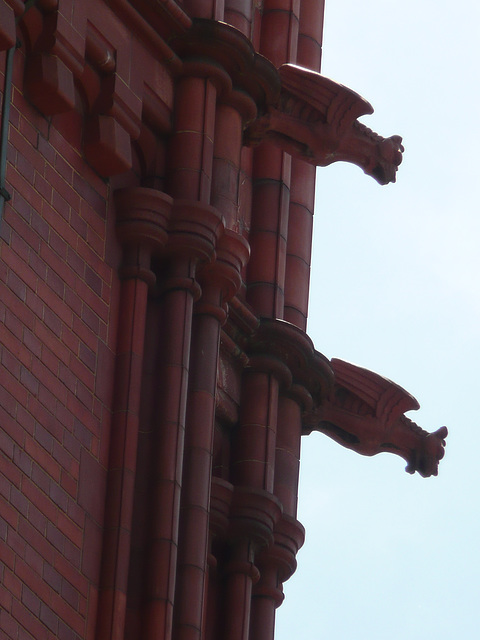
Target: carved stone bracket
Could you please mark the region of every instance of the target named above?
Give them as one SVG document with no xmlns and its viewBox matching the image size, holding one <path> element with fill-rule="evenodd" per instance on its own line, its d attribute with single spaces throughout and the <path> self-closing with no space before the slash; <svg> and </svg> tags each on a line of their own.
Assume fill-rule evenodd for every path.
<svg viewBox="0 0 480 640">
<path fill-rule="evenodd" d="M 281 91 L 277 101 L 269 104 L 267 111 L 246 130 L 246 141 L 250 144 L 258 144 L 266 138 L 293 155 L 317 166 L 326 166 L 337 161 L 346 161 L 357 165 L 381 184 L 395 182 L 396 172 L 402 160 L 403 147 L 399 136 L 383 138 L 366 127 L 357 120 L 360 116 L 373 113 L 373 107 L 359 95 L 350 89 L 313 71 L 291 64 L 280 66 Z"/>
<path fill-rule="evenodd" d="M 26 54 L 25 91 L 32 103 L 47 117 L 75 110 L 79 111 L 84 121 L 83 151 L 87 160 L 101 176 L 107 177 L 130 170 L 133 162 L 131 144 L 136 141 L 147 159 L 151 154 L 148 136 L 141 136 L 144 127 L 162 135 L 170 132 L 175 82 L 181 75 L 207 77 L 217 86 L 219 100 L 236 108 L 245 124 L 254 120 L 258 112 L 278 97 L 280 85 L 277 71 L 269 61 L 257 54 L 248 39 L 229 25 L 211 20 L 191 21 L 175 2 L 165 0 L 154 3 L 142 1 L 113 0 L 108 3 L 86 0 L 73 8 L 73 0 L 64 0 L 60 8 L 58 0 L 40 0 L 23 15 L 20 26 Z M 8 48 L 15 43 L 15 18 L 23 14 L 24 6 L 20 0 L 0 0 L 0 48 Z M 125 23 L 135 27 L 125 39 Z"/>
<path fill-rule="evenodd" d="M 241 32 L 227 24 L 211 20 L 199 19 L 193 21 L 192 28 L 185 33 L 171 40 L 170 44 L 176 53 L 184 62 L 185 73 L 191 73 L 192 65 L 196 65 L 197 73 L 211 78 L 216 83 L 220 101 L 234 106 L 241 113 L 244 124 L 252 121 L 260 110 L 278 98 L 280 87 L 280 81 L 276 69 L 266 58 L 255 52 L 251 43 Z"/>
<path fill-rule="evenodd" d="M 338 443 L 359 453 L 370 456 L 382 452 L 391 452 L 403 457 L 407 462 L 406 471 L 413 474 L 416 470 L 424 477 L 437 475 L 439 461 L 443 458 L 447 428 L 442 427 L 433 433 L 426 432 L 403 414 L 407 411 L 418 409 L 419 405 L 416 399 L 395 383 L 375 373 L 335 358 L 331 363 L 335 376 L 335 383 L 329 396 L 304 419 L 307 432 L 318 430 L 333 438 Z"/>
<path fill-rule="evenodd" d="M 257 550 L 272 545 L 274 529 L 282 514 L 281 504 L 273 494 L 263 490 L 247 487 L 235 486 L 230 511 L 230 527 L 227 535 L 231 541 L 239 540 L 249 540 Z"/>
<path fill-rule="evenodd" d="M 260 564 L 268 558 L 268 561 L 274 563 L 277 569 L 280 581 L 284 582 L 292 576 L 296 569 L 296 555 L 303 544 L 305 539 L 305 530 L 302 524 L 295 519 L 285 514 L 284 513 L 276 525 L 274 533 L 274 543 L 269 549 L 264 551 L 259 559 Z"/>
<path fill-rule="evenodd" d="M 308 396 L 315 397 L 317 402 L 329 393 L 333 380 L 333 373 L 327 358 L 315 350 L 311 341 L 305 333 L 294 325 L 281 320 L 262 319 L 258 330 L 249 340 L 246 350 L 250 358 L 257 360 L 261 356 L 267 356 L 275 358 L 289 369 L 292 384 L 284 391 L 289 392 L 291 385 L 291 390 L 298 394 L 298 386 L 304 387 Z"/>
<path fill-rule="evenodd" d="M 169 196 L 158 191 L 149 188 L 133 187 L 119 190 L 115 192 L 115 201 L 117 213 L 117 221 L 116 228 L 119 239 L 124 247 L 124 260 L 120 271 L 122 278 L 135 277 L 141 277 L 152 287 L 156 279 L 150 268 L 150 259 L 153 254 L 163 251 L 168 239 L 168 226 L 173 207 L 173 201 Z"/>
</svg>

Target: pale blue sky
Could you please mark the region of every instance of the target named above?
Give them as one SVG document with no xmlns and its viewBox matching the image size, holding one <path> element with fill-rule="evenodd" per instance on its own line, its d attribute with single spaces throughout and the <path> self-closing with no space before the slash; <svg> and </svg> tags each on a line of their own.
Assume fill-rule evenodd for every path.
<svg viewBox="0 0 480 640">
<path fill-rule="evenodd" d="M 306 528 L 308 541 L 298 555 L 298 571 L 285 586 L 286 600 L 277 613 L 277 640 L 318 640 L 431 640 L 474 639 L 480 626 L 480 519 L 478 512 L 480 478 L 477 449 L 480 342 L 480 207 L 478 195 L 479 106 L 480 10 L 478 3 L 462 0 L 453 3 L 442 0 L 370 0 L 364 4 L 353 0 L 327 0 L 324 39 L 323 73 L 361 93 L 376 110 L 362 122 L 384 136 L 399 134 L 404 137 L 405 153 L 396 184 L 382 188 L 355 166 L 337 165 L 319 170 L 308 333 L 321 353 L 358 363 L 399 383 L 418 399 L 422 408 L 410 416 L 429 432 L 445 424 L 449 429 L 446 454 L 437 479 L 406 475 L 403 459 L 387 454 L 367 459 L 349 451 L 317 433 L 303 440 L 299 518 Z"/>
</svg>

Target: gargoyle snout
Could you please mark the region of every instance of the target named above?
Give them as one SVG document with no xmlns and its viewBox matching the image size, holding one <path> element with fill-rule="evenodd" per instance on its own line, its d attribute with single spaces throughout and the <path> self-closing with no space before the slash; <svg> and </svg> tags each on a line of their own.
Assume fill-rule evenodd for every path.
<svg viewBox="0 0 480 640">
<path fill-rule="evenodd" d="M 397 167 L 401 164 L 403 157 L 404 147 L 402 144 L 402 136 L 394 135 L 382 141 L 380 148 L 381 154 L 385 162 L 394 166 Z"/>
</svg>

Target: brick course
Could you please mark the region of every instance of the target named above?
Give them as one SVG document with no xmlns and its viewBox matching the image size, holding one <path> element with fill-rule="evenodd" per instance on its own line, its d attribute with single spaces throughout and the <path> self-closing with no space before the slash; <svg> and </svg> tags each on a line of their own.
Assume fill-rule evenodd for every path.
<svg viewBox="0 0 480 640">
<path fill-rule="evenodd" d="M 116 314 L 116 298 L 110 290 L 116 274 L 105 258 L 108 185 L 96 175 L 65 136 L 67 125 L 61 118 L 47 118 L 40 114 L 23 93 L 23 61 L 25 48 L 15 53 L 13 90 L 8 143 L 7 187 L 12 197 L 6 205 L 0 233 L 0 537 L 3 546 L 0 555 L 1 588 L 0 636 L 14 640 L 77 640 L 85 638 L 89 595 L 92 582 L 98 581 L 98 567 L 84 548 L 86 513 L 79 491 L 80 462 L 86 455 L 97 467 L 102 420 L 107 426 L 111 402 L 111 387 L 96 383 L 99 364 L 97 353 L 102 352 L 102 366 L 112 370 L 114 333 L 109 336 L 107 329 L 112 314 Z M 98 501 L 93 513 L 100 525 L 103 517 L 103 490 L 96 484 L 92 490 Z"/>
</svg>

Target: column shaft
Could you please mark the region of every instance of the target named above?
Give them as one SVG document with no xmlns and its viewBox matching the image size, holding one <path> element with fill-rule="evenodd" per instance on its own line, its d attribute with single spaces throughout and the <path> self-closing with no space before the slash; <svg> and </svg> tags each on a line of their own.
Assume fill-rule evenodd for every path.
<svg viewBox="0 0 480 640">
<path fill-rule="evenodd" d="M 169 174 L 170 192 L 173 197 L 209 203 L 211 187 L 213 146 L 215 119 L 216 90 L 210 80 L 203 77 L 186 76 L 180 80 L 176 92 L 176 103 L 174 129 L 175 133 L 171 138 L 170 153 Z"/>
<path fill-rule="evenodd" d="M 195 261 L 176 257 L 170 272 L 165 282 L 166 291 L 162 295 L 162 338 L 161 342 L 158 393 L 158 410 L 156 425 L 153 482 L 151 490 L 151 518 L 150 549 L 144 624 L 146 640 L 167 640 L 171 638 L 175 585 L 183 456 L 192 316 L 195 289 L 194 288 Z"/>
<path fill-rule="evenodd" d="M 273 488 L 278 402 L 278 391 L 279 383 L 275 376 L 270 373 L 252 370 L 245 372 L 242 387 L 242 399 L 240 423 L 234 446 L 234 461 L 232 471 L 234 484 L 241 486 L 247 486 L 272 492 Z"/>
<path fill-rule="evenodd" d="M 293 158 L 291 183 L 285 282 L 285 319 L 306 331 L 308 309 L 308 298 L 310 277 L 311 249 L 312 242 L 316 168 L 297 158 Z M 297 61 L 299 65 L 318 71 L 320 70 L 324 4 L 321 0 L 303 0 L 300 7 Z"/>
<path fill-rule="evenodd" d="M 101 578 L 101 585 L 97 626 L 97 637 L 106 640 L 123 640 L 124 632 L 133 505 L 139 419 L 139 408 L 148 288 L 147 283 L 139 278 L 130 278 L 122 282 L 120 301 L 120 318 L 115 383 L 115 405 L 112 421 L 104 539 L 104 548 Z"/>
<path fill-rule="evenodd" d="M 220 335 L 220 317 L 202 311 L 202 302 L 221 312 L 221 291 L 213 287 L 199 302 L 199 312 L 194 316 L 191 363 L 185 444 L 185 451 L 179 545 L 176 623 L 176 639 L 181 640 L 198 640 L 203 636 L 206 596 L 210 495 L 211 485 L 216 384 Z"/>
<path fill-rule="evenodd" d="M 282 504 L 284 513 L 295 518 L 297 510 L 298 494 L 298 485 L 300 458 L 301 434 L 302 425 L 301 408 L 296 400 L 282 395 L 279 400 L 279 415 L 277 433 L 275 463 L 275 475 L 274 492 Z"/>
</svg>

